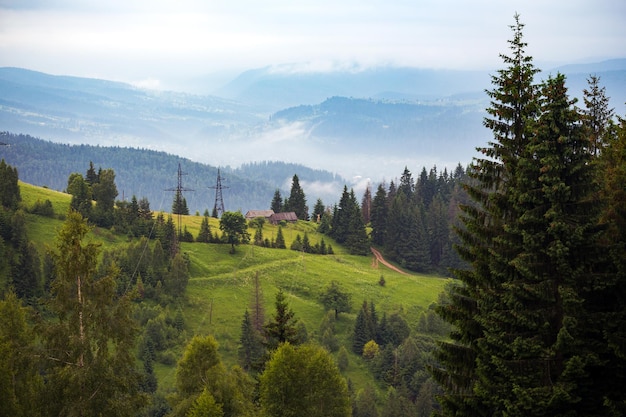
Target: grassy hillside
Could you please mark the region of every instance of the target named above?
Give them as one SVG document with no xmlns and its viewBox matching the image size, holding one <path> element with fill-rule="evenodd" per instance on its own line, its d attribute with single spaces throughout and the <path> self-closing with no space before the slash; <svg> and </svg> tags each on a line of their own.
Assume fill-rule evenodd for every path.
<svg viewBox="0 0 626 417">
<path fill-rule="evenodd" d="M 413 331 L 417 331 L 418 318 L 438 297 L 449 280 L 435 276 L 419 275 L 402 275 L 374 262 L 372 257 L 351 256 L 327 236 L 323 238 L 333 246 L 334 255 L 314 255 L 287 250 L 271 249 L 248 245 L 237 246 L 235 254 L 229 254 L 230 245 L 195 243 L 182 243 L 182 251 L 189 255 L 191 276 L 187 289 L 186 300 L 181 306 L 188 338 L 198 334 L 202 335 L 211 334 L 218 340 L 224 362 L 228 365 L 236 364 L 241 321 L 244 313 L 251 303 L 254 277 L 258 272 L 264 296 L 266 321 L 274 314 L 275 295 L 280 288 L 285 292 L 289 304 L 298 319 L 305 325 L 310 337 L 314 338 L 325 313 L 318 296 L 332 280 L 339 282 L 344 291 L 352 295 L 352 313 L 340 314 L 336 327 L 340 342 L 350 350 L 350 338 L 357 312 L 364 300 L 373 301 L 378 311 L 387 313 L 398 312 L 406 319 Z M 28 214 L 27 225 L 30 239 L 36 241 L 39 247 L 53 243 L 71 198 L 65 194 L 27 184 L 19 183 L 24 207 L 31 207 L 38 201 L 51 200 L 56 219 Z M 284 236 L 288 247 L 299 233 L 302 237 L 306 230 L 313 245 L 323 237 L 315 231 L 317 225 L 307 222 L 299 222 L 283 228 Z M 351 353 L 349 369 L 345 372 L 357 388 L 372 380 L 363 361 Z M 127 236 L 116 235 L 110 231 L 94 228 L 89 238 L 102 242 L 104 248 L 128 244 Z M 161 389 L 172 387 L 175 379 L 175 367 L 158 364 L 156 369 Z M 202 216 L 182 216 L 182 222 L 195 237 L 198 233 Z M 277 227 L 266 223 L 263 229 L 264 238 L 276 237 Z M 210 219 L 213 232 L 219 230 L 218 219 Z M 385 286 L 378 285 L 381 275 L 385 278 Z M 180 356 L 183 348 L 182 344 L 174 353 Z"/>
</svg>

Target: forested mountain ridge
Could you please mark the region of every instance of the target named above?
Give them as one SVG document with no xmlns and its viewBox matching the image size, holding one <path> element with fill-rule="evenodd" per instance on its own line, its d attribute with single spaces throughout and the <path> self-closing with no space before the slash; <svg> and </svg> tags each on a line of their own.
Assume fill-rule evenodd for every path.
<svg viewBox="0 0 626 417">
<path fill-rule="evenodd" d="M 447 158 L 452 159 L 463 160 L 480 141 L 484 133 L 481 117 L 485 103 L 478 99 L 455 100 L 451 99 L 432 102 L 417 102 L 394 100 L 379 100 L 337 97 L 332 97 L 316 105 L 303 105 L 282 110 L 273 114 L 270 119 L 274 124 L 302 123 L 311 140 L 332 145 L 338 150 L 348 152 L 357 144 L 373 153 L 382 153 L 390 156 L 402 149 L 412 154 L 423 153 L 434 155 L 443 147 L 447 149 Z"/>
<path fill-rule="evenodd" d="M 151 150 L 116 147 L 60 144 L 31 137 L 3 132 L 0 140 L 8 145 L 0 148 L 1 156 L 10 164 L 16 167 L 23 181 L 61 191 L 66 189 L 69 175 L 75 172 L 84 173 L 91 162 L 97 167 L 115 170 L 119 200 L 129 200 L 134 195 L 139 198 L 147 197 L 155 210 L 170 211 L 174 196 L 173 192 L 165 191 L 177 187 L 177 174 L 179 162 L 183 171 L 182 182 L 183 187 L 194 191 L 183 192 L 191 213 L 213 210 L 218 167 L 191 161 L 177 156 Z M 291 177 L 296 173 L 302 178 L 303 186 L 312 206 L 318 197 L 329 204 L 338 196 L 344 181 L 340 176 L 324 171 L 311 169 L 301 165 L 278 162 L 263 162 L 254 164 L 247 164 L 237 169 L 221 167 L 224 204 L 227 210 L 244 212 L 254 209 L 268 209 L 275 190 L 289 191 Z M 326 187 L 318 186 L 325 183 Z"/>
</svg>

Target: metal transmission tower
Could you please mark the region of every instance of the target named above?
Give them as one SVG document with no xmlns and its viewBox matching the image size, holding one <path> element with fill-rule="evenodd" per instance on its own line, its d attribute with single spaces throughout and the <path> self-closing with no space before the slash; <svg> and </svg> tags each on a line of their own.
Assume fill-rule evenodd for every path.
<svg viewBox="0 0 626 417">
<path fill-rule="evenodd" d="M 222 190 L 225 188 L 230 188 L 222 185 L 222 178 L 220 173 L 220 169 L 218 167 L 217 175 L 217 179 L 216 186 L 208 188 L 216 189 L 216 194 L 214 207 L 213 212 L 214 215 L 219 218 L 225 211 Z"/>
<path fill-rule="evenodd" d="M 182 172 L 180 163 L 178 163 L 177 186 L 173 188 L 166 189 L 165 191 L 173 191 L 177 193 L 175 198 L 179 198 L 182 203 L 182 192 L 187 191 L 195 191 L 195 190 L 188 188 L 183 187 L 182 182 L 182 176 L 187 174 Z M 179 206 L 177 215 L 178 215 L 178 234 L 179 240 L 182 235 L 182 214 Z"/>
</svg>

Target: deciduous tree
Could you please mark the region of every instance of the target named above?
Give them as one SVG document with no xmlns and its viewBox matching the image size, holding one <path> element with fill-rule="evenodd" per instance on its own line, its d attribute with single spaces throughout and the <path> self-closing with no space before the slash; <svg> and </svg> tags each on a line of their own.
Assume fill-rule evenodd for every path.
<svg viewBox="0 0 626 417">
<path fill-rule="evenodd" d="M 351 408 L 346 381 L 341 375 L 331 355 L 325 349 L 311 345 L 304 345 L 297 347 L 285 342 L 273 354 L 260 378 L 260 403 L 265 416 L 287 417 L 294 416 L 347 417 L 351 415 Z"/>
<path fill-rule="evenodd" d="M 336 318 L 338 318 L 339 313 L 345 312 L 346 313 L 350 312 L 351 308 L 351 298 L 350 294 L 343 291 L 342 290 L 337 281 L 332 281 L 321 294 L 320 299 L 322 303 L 327 310 L 333 310 Z"/>
<path fill-rule="evenodd" d="M 231 254 L 235 252 L 235 245 L 242 243 L 248 243 L 250 239 L 250 236 L 247 230 L 247 224 L 244 216 L 239 212 L 224 212 L 220 220 L 220 229 L 226 236 L 227 240 L 231 245 Z"/>
</svg>

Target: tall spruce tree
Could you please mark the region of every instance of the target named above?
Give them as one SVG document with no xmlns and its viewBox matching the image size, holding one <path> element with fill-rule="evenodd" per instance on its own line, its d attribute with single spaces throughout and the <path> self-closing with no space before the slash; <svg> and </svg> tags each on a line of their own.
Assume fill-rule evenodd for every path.
<svg viewBox="0 0 626 417">
<path fill-rule="evenodd" d="M 371 233 L 372 243 L 381 247 L 385 242 L 384 238 L 386 230 L 388 210 L 387 197 L 385 188 L 383 184 L 379 184 L 375 195 L 372 204 L 370 220 L 372 229 Z"/>
<path fill-rule="evenodd" d="M 283 212 L 283 200 L 279 189 L 276 189 L 273 198 L 271 202 L 270 209 L 274 211 L 276 213 Z"/>
<path fill-rule="evenodd" d="M 486 156 L 474 160 L 467 173 L 472 180 L 465 188 L 475 204 L 462 206 L 463 226 L 457 230 L 462 242 L 458 252 L 470 265 L 470 269 L 454 272 L 464 284 L 451 287 L 450 303 L 438 309 L 443 318 L 454 326 L 451 336 L 452 341 L 440 343 L 436 356 L 442 367 L 433 371 L 434 376 L 445 392 L 440 399 L 441 415 L 460 415 L 491 416 L 497 413 L 498 405 L 493 403 L 498 394 L 491 389 L 506 383 L 494 372 L 494 378 L 487 376 L 492 371 L 489 359 L 481 355 L 481 349 L 485 348 L 486 329 L 483 314 L 501 309 L 500 298 L 503 293 L 503 285 L 512 274 L 512 268 L 500 254 L 509 249 L 499 241 L 505 231 L 505 223 L 518 218 L 522 215 L 509 206 L 507 191 L 516 185 L 514 180 L 517 170 L 517 160 L 528 143 L 532 125 L 538 113 L 537 88 L 533 82 L 534 76 L 538 71 L 525 51 L 527 45 L 523 40 L 523 25 L 516 13 L 515 24 L 511 26 L 513 37 L 509 42 L 511 55 L 500 54 L 506 66 L 492 77 L 493 90 L 486 92 L 492 101 L 483 124 L 493 132 L 494 140 L 486 147 L 479 150 Z M 491 387 L 477 386 L 485 376 L 492 382 Z"/>
<path fill-rule="evenodd" d="M 295 314 L 286 302 L 284 292 L 281 289 L 276 295 L 275 303 L 276 313 L 270 321 L 265 327 L 265 335 L 267 342 L 268 349 L 273 350 L 277 349 L 279 345 L 287 342 L 294 345 L 299 343 L 298 334 L 298 330 L 296 326 L 298 320 L 295 318 Z"/>
<path fill-rule="evenodd" d="M 609 99 L 606 95 L 606 89 L 600 86 L 600 76 L 592 75 L 587 79 L 588 85 L 588 89 L 583 89 L 585 109 L 583 111 L 583 124 L 586 128 L 591 143 L 590 150 L 594 156 L 597 156 L 606 144 L 606 135 L 609 123 L 613 117 L 614 111 L 609 105 Z"/>
<path fill-rule="evenodd" d="M 295 212 L 296 216 L 301 220 L 308 220 L 308 208 L 306 204 L 306 198 L 303 190 L 300 185 L 298 176 L 295 174 L 293 175 L 291 189 L 287 205 L 286 210 Z"/>
<path fill-rule="evenodd" d="M 605 400 L 611 415 L 626 415 L 626 398 L 622 387 L 626 385 L 626 317 L 626 246 L 626 190 L 624 186 L 626 182 L 626 119 L 620 117 L 600 156 L 599 178 L 602 185 L 602 198 L 604 203 L 602 213 L 602 223 L 606 228 L 602 238 L 602 248 L 607 257 L 607 273 L 600 282 L 596 281 L 597 294 L 589 300 L 595 304 L 597 313 L 596 328 L 601 325 L 608 351 L 604 352 L 602 358 L 606 364 L 599 380 L 604 383 Z"/>
<path fill-rule="evenodd" d="M 21 200 L 20 192 L 18 182 L 18 173 L 16 168 L 8 165 L 3 158 L 0 162 L 0 206 L 14 210 L 17 209 L 18 204 Z"/>
</svg>

